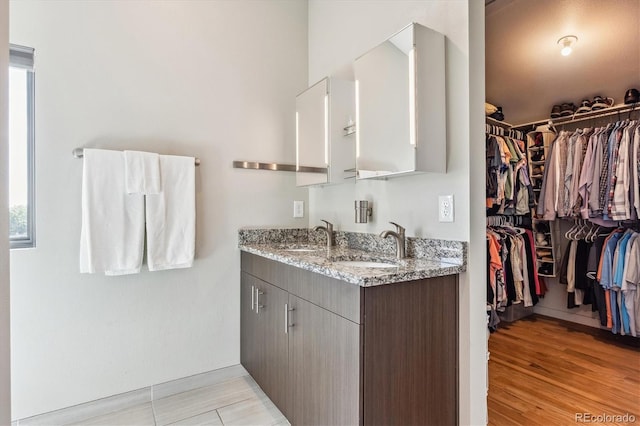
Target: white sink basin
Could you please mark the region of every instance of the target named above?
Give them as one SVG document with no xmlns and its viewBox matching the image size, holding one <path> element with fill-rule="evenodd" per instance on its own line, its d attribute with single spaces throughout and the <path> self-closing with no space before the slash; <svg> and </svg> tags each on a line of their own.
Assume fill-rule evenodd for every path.
<svg viewBox="0 0 640 426">
<path fill-rule="evenodd" d="M 351 267 L 366 268 L 395 268 L 398 266 L 390 263 L 371 261 L 348 260 L 344 261 L 337 261 L 332 264 Z"/>
</svg>

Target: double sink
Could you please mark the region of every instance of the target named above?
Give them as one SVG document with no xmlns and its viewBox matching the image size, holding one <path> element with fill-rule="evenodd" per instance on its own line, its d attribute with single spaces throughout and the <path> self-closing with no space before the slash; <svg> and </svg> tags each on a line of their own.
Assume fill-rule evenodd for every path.
<svg viewBox="0 0 640 426">
<path fill-rule="evenodd" d="M 340 257 L 331 258 L 333 257 L 328 255 L 328 259 L 334 266 L 343 266 L 357 268 L 393 269 L 402 266 L 399 262 L 385 259 L 384 260 L 376 259 L 364 259 L 360 258 L 356 259 L 344 259 Z M 308 253 L 310 254 L 315 252 L 319 253 L 327 250 L 324 248 L 308 246 L 297 246 L 295 247 L 286 247 L 281 249 L 284 251 L 294 253 Z"/>
</svg>

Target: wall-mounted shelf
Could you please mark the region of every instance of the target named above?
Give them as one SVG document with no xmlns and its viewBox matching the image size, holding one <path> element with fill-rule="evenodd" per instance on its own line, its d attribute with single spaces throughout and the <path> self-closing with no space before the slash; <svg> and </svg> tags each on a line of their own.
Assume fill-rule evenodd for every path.
<svg viewBox="0 0 640 426">
<path fill-rule="evenodd" d="M 233 161 L 233 168 L 246 169 L 260 170 L 277 171 L 296 172 L 296 171 L 308 173 L 327 173 L 327 168 L 301 166 L 297 169 L 295 164 L 268 163 L 245 161 L 237 161 Z"/>
</svg>

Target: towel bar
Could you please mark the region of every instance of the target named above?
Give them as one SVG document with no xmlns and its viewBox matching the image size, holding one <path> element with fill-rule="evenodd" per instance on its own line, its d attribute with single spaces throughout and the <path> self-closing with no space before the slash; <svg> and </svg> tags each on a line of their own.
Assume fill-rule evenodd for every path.
<svg viewBox="0 0 640 426">
<path fill-rule="evenodd" d="M 72 153 L 74 157 L 79 159 L 83 158 L 83 148 L 75 148 L 72 152 Z M 195 160 L 195 166 L 199 166 L 200 164 L 200 159 L 196 157 Z"/>
</svg>

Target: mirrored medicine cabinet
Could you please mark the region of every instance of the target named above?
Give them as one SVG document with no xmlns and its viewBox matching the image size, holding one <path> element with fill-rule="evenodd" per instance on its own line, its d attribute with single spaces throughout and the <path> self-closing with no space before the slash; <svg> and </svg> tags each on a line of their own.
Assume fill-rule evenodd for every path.
<svg viewBox="0 0 640 426">
<path fill-rule="evenodd" d="M 354 67 L 356 98 L 356 159 L 357 179 L 384 178 L 418 172 L 446 172 L 446 106 L 445 83 L 445 40 L 442 34 L 414 22 L 355 60 Z"/>
<path fill-rule="evenodd" d="M 296 182 L 297 186 L 306 186 L 339 183 L 343 183 L 345 178 L 353 176 L 353 170 L 355 166 L 355 137 L 345 129 L 355 117 L 355 89 L 354 82 L 332 77 L 323 79 L 298 95 L 296 99 Z M 312 173 L 304 171 L 302 166 L 326 169 L 325 173 Z"/>
</svg>

